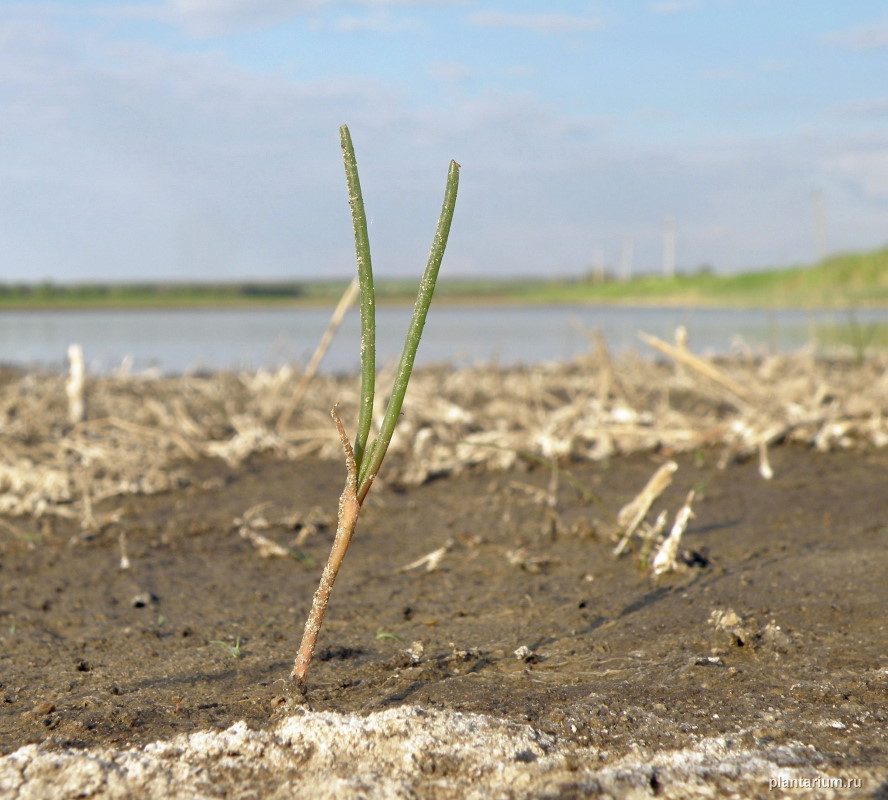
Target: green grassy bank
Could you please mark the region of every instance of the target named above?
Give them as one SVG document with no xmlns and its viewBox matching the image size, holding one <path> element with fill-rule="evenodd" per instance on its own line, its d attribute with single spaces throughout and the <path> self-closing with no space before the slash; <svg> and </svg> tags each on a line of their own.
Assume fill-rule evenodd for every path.
<svg viewBox="0 0 888 800">
<path fill-rule="evenodd" d="M 888 306 L 888 248 L 873 251 L 837 255 L 814 265 L 764 271 L 753 271 L 723 276 L 710 273 L 680 275 L 670 278 L 659 276 L 640 277 L 628 282 L 603 282 L 578 286 L 572 291 L 565 291 L 568 287 L 551 286 L 548 293 L 552 301 L 568 299 L 590 302 L 649 303 L 747 307 L 849 308 Z"/>
<path fill-rule="evenodd" d="M 591 304 L 654 304 L 754 307 L 856 308 L 888 305 L 888 248 L 873 251 L 838 255 L 814 265 L 722 275 L 710 273 L 679 274 L 671 278 L 656 275 L 640 276 L 628 281 L 580 279 L 470 279 L 441 277 L 436 294 L 438 303 Z M 333 305 L 345 289 L 346 280 L 284 282 L 81 284 L 0 284 L 0 309 L 130 308 Z M 377 302 L 411 304 L 417 288 L 414 281 L 383 279 L 377 281 Z"/>
</svg>

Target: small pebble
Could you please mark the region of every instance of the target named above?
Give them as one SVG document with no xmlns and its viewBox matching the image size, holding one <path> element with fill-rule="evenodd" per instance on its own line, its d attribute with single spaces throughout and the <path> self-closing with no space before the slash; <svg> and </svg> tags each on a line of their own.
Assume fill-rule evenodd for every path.
<svg viewBox="0 0 888 800">
<path fill-rule="evenodd" d="M 136 608 L 142 608 L 158 602 L 158 598 L 150 592 L 143 592 L 134 596 L 131 601 L 132 606 Z"/>
</svg>

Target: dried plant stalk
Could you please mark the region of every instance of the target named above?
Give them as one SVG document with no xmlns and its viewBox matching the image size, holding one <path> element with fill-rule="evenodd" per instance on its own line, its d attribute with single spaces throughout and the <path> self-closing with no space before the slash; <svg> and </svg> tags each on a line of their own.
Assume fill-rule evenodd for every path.
<svg viewBox="0 0 888 800">
<path fill-rule="evenodd" d="M 642 540 L 640 553 L 642 565 L 648 563 L 648 558 L 655 542 L 659 539 L 665 527 L 669 512 L 663 509 L 657 517 L 653 525 L 645 526 L 642 532 Z"/>
<path fill-rule="evenodd" d="M 743 386 L 739 384 L 709 362 L 695 355 L 684 347 L 677 347 L 643 332 L 639 332 L 639 337 L 650 346 L 671 357 L 677 361 L 689 367 L 730 391 L 740 399 L 749 402 L 754 399 L 751 393 Z"/>
<path fill-rule="evenodd" d="M 769 460 L 767 442 L 765 439 L 759 441 L 758 445 L 759 461 L 759 472 L 762 478 L 766 480 L 770 480 L 775 476 Z"/>
<path fill-rule="evenodd" d="M 638 495 L 618 512 L 617 519 L 618 524 L 625 529 L 623 535 L 613 552 L 616 556 L 624 552 L 634 532 L 644 519 L 653 503 L 671 483 L 673 475 L 678 468 L 677 462 L 669 461 L 658 469 Z"/>
<path fill-rule="evenodd" d="M 695 491 L 691 489 L 684 504 L 677 514 L 675 521 L 669 535 L 659 549 L 652 563 L 652 572 L 655 576 L 667 572 L 675 571 L 678 567 L 677 557 L 681 539 L 689 521 L 693 516 L 692 505 L 695 495 Z"/>
<path fill-rule="evenodd" d="M 327 351 L 336 333 L 358 294 L 359 284 L 357 276 L 349 284 L 336 306 L 323 335 L 287 405 L 283 409 L 276 422 L 276 431 L 281 434 L 286 428 L 294 412 L 301 402 Z"/>
<path fill-rule="evenodd" d="M 83 422 L 86 418 L 85 367 L 83 347 L 78 344 L 71 344 L 68 348 L 68 355 L 70 366 L 69 376 L 65 387 L 69 402 L 68 411 L 69 422 L 73 425 Z"/>
</svg>

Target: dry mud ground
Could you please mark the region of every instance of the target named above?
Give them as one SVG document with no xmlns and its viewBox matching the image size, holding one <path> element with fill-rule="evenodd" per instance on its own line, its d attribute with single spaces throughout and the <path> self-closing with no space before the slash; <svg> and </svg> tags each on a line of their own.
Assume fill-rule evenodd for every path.
<svg viewBox="0 0 888 800">
<path fill-rule="evenodd" d="M 407 489 L 383 484 L 373 488 L 333 596 L 310 677 L 309 709 L 284 702 L 284 687 L 310 600 L 333 536 L 332 516 L 344 476 L 342 465 L 309 456 L 294 464 L 256 456 L 237 469 L 209 459 L 197 463 L 191 487 L 103 502 L 120 516 L 97 533 L 85 534 L 74 520 L 7 518 L 0 537 L 0 797 L 429 797 L 792 797 L 888 798 L 888 500 L 888 449 L 824 453 L 788 444 L 770 451 L 775 478 L 763 481 L 754 460 L 718 469 L 715 450 L 680 455 L 673 484 L 655 506 L 676 512 L 691 487 L 697 490 L 681 571 L 652 579 L 635 553 L 613 557 L 612 515 L 642 487 L 664 457 L 645 453 L 564 467 L 586 496 L 563 474 L 553 492 L 551 471 L 528 465 L 498 473 L 470 471 Z M 445 549 L 433 569 L 405 567 L 440 547 Z M 265 557 L 256 534 L 283 546 L 290 555 Z"/>
</svg>

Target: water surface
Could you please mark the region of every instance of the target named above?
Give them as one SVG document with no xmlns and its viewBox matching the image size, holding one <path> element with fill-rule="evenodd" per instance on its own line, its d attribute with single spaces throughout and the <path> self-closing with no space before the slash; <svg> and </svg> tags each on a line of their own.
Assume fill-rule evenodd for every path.
<svg viewBox="0 0 888 800">
<path fill-rule="evenodd" d="M 250 308 L 244 309 L 17 311 L 0 312 L 0 363 L 63 367 L 68 344 L 82 344 L 91 371 L 108 372 L 129 359 L 135 371 L 154 366 L 169 374 L 200 370 L 272 368 L 288 363 L 307 363 L 328 322 L 329 309 Z M 690 346 L 697 353 L 724 353 L 737 346 L 790 351 L 808 344 L 817 328 L 848 322 L 847 312 L 825 312 L 680 308 L 570 307 L 432 307 L 416 363 L 447 362 L 459 365 L 493 362 L 509 365 L 565 359 L 589 351 L 592 331 L 600 330 L 614 353 L 632 349 L 649 353 L 636 337 L 639 330 L 673 341 L 676 325 L 687 326 Z M 411 313 L 410 308 L 378 308 L 378 362 L 398 359 Z M 337 372 L 358 370 L 358 310 L 353 310 L 346 318 L 323 363 L 322 369 Z M 886 320 L 886 311 L 866 310 L 853 313 L 858 324 Z"/>
</svg>

